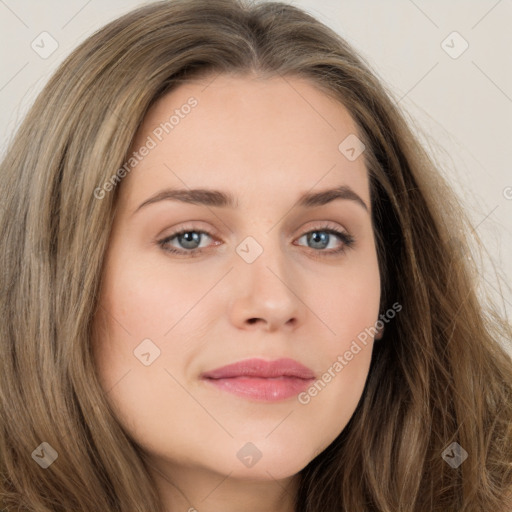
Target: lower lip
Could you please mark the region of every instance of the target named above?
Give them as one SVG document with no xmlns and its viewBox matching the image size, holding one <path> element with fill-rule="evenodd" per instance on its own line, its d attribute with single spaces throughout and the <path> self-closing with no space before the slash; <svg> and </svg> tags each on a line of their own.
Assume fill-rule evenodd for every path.
<svg viewBox="0 0 512 512">
<path fill-rule="evenodd" d="M 238 377 L 219 379 L 203 379 L 220 389 L 249 399 L 268 402 L 284 400 L 297 395 L 306 389 L 314 379 L 304 379 L 293 377 L 283 377 L 271 378 L 243 377 Z"/>
</svg>

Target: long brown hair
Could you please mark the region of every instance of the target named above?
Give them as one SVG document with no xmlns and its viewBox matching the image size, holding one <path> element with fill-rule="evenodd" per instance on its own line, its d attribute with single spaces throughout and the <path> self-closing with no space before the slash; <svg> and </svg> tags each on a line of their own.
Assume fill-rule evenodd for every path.
<svg viewBox="0 0 512 512">
<path fill-rule="evenodd" d="M 62 64 L 37 99 L 15 136 L 1 165 L 0 269 L 1 273 L 0 374 L 0 501 L 6 510 L 164 512 L 140 449 L 118 423 L 100 386 L 91 354 L 92 320 L 96 311 L 103 264 L 119 188 L 98 194 L 98 187 L 110 180 L 126 161 L 133 138 L 151 104 L 186 79 L 205 74 L 258 72 L 261 76 L 304 77 L 345 106 L 356 122 L 367 149 L 363 154 L 369 171 L 374 226 L 382 278 L 382 312 L 398 301 L 403 307 L 375 345 L 366 386 L 354 415 L 338 438 L 302 470 L 296 511 L 351 512 L 506 511 L 512 486 L 512 359 L 502 346 L 512 337 L 510 327 L 477 299 L 478 271 L 466 238 L 470 226 L 455 197 L 387 91 L 364 60 L 341 37 L 299 9 L 282 3 L 251 3 L 241 0 L 171 0 L 144 6 L 108 24 L 85 41 Z M 44 471 L 30 456 L 44 441 L 58 453 L 58 459 Z M 458 468 L 450 466 L 441 455 L 456 441 L 469 455 Z"/>
</svg>

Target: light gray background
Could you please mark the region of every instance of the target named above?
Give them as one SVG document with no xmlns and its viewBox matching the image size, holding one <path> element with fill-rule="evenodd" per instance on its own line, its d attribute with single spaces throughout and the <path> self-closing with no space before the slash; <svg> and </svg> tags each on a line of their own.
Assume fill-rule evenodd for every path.
<svg viewBox="0 0 512 512">
<path fill-rule="evenodd" d="M 508 319 L 512 311 L 512 294 L 508 287 L 512 276 L 512 60 L 510 52 L 512 45 L 512 2 L 508 0 L 387 0 L 287 0 L 292 4 L 305 9 L 341 34 L 360 51 L 413 120 L 420 135 L 467 207 L 477 232 L 486 245 L 492 261 L 501 272 L 501 279 L 495 275 L 489 262 L 481 268 L 482 282 L 494 295 Z M 0 0 L 0 154 L 4 153 L 6 145 L 27 109 L 59 63 L 83 40 L 98 28 L 135 7 L 150 3 L 137 0 L 51 0 L 40 2 L 33 0 Z M 32 43 L 50 48 L 48 40 L 42 43 L 40 34 L 46 30 L 57 42 L 59 47 L 45 59 L 31 47 Z M 470 46 L 457 57 L 465 42 Z M 495 291 L 502 288 L 504 301 Z M 454 30 L 463 37 L 449 36 Z"/>
</svg>

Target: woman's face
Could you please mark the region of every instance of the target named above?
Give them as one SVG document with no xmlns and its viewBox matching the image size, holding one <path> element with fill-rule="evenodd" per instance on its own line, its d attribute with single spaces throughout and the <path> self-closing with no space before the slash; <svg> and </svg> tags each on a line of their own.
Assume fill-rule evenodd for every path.
<svg viewBox="0 0 512 512">
<path fill-rule="evenodd" d="M 356 126 L 345 108 L 304 80 L 290 77 L 268 79 L 222 75 L 183 84 L 159 100 L 146 116 L 131 149 L 137 152 L 122 183 L 104 271 L 94 348 L 101 384 L 122 425 L 166 475 L 177 480 L 188 472 L 215 473 L 247 480 L 285 479 L 297 473 L 339 435 L 357 407 L 368 373 L 374 339 L 366 333 L 378 320 L 380 291 L 378 263 L 371 221 L 369 184 Z M 268 362 L 289 358 L 309 369 L 309 374 L 277 365 L 270 374 L 260 365 L 243 364 L 231 374 L 211 371 L 253 358 Z"/>
</svg>

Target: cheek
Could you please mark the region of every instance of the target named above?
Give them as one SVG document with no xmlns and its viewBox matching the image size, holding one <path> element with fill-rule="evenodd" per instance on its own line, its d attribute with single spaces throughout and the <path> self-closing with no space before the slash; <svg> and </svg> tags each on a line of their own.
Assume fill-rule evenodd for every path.
<svg viewBox="0 0 512 512">
<path fill-rule="evenodd" d="M 321 374 L 303 393 L 298 395 L 298 405 L 309 418 L 314 418 L 314 422 L 308 421 L 304 424 L 305 433 L 309 430 L 309 434 L 318 444 L 317 448 L 321 450 L 326 448 L 341 432 L 346 426 L 354 413 L 361 398 L 368 375 L 373 349 L 373 329 L 378 315 L 378 302 L 375 297 L 361 296 L 358 302 L 338 301 L 339 308 L 332 312 L 331 325 L 336 335 L 323 336 L 317 348 L 323 362 Z M 366 299 L 375 304 L 369 308 Z"/>
<path fill-rule="evenodd" d="M 191 277 L 191 272 L 186 269 L 170 272 L 165 262 L 155 265 L 148 265 L 134 258 L 119 258 L 122 264 L 107 270 L 109 278 L 106 282 L 105 291 L 102 297 L 102 304 L 111 317 L 110 325 L 117 331 L 125 336 L 128 332 L 134 339 L 141 339 L 148 338 L 156 340 L 162 340 L 199 300 L 205 289 L 205 284 L 198 280 Z"/>
<path fill-rule="evenodd" d="M 201 300 L 218 276 L 215 272 L 196 280 L 193 275 L 194 270 L 171 268 L 165 258 L 158 262 L 147 262 L 137 255 L 135 249 L 118 245 L 109 255 L 105 269 L 103 288 L 101 293 L 99 313 L 95 319 L 95 333 L 93 338 L 94 356 L 103 389 L 107 391 L 116 388 L 108 397 L 118 396 L 121 388 L 138 405 L 148 403 L 146 391 L 169 388 L 170 378 L 165 369 L 179 377 L 191 362 L 212 322 L 219 318 L 218 312 L 211 307 L 210 297 Z M 141 360 L 149 351 L 151 364 L 146 367 Z"/>
<path fill-rule="evenodd" d="M 350 361 L 343 355 L 346 351 L 342 349 L 335 354 L 331 355 L 332 362 L 312 385 L 298 396 L 298 407 L 304 409 L 298 416 L 305 416 L 312 419 L 304 423 L 303 436 L 311 439 L 317 452 L 324 450 L 346 427 L 354 413 L 361 398 L 367 377 L 371 358 L 372 342 L 357 348 L 358 353 L 353 355 Z"/>
<path fill-rule="evenodd" d="M 378 319 L 381 294 L 380 279 L 377 256 L 375 252 L 368 250 L 350 258 L 329 273 L 322 275 L 320 279 L 314 278 L 307 286 L 307 302 L 309 307 L 322 322 L 317 322 L 322 331 L 321 339 L 326 341 L 325 353 L 332 356 L 333 350 L 346 350 L 346 343 L 360 335 L 370 341 L 371 336 L 367 335 L 368 329 L 373 328 Z"/>
<path fill-rule="evenodd" d="M 151 442 L 158 446 L 160 433 L 155 426 L 157 418 L 165 418 L 166 428 L 180 430 L 179 417 L 183 424 L 188 424 L 176 411 L 183 410 L 186 419 L 192 416 L 190 399 L 170 375 L 175 376 L 179 382 L 183 381 L 180 370 L 187 365 L 190 358 L 188 345 L 192 336 L 187 314 L 205 291 L 185 272 L 175 272 L 170 279 L 168 270 L 154 266 L 148 266 L 136 258 L 129 258 L 129 251 L 125 251 L 126 257 L 115 254 L 115 264 L 107 264 L 99 311 L 94 324 L 93 352 L 102 388 L 121 422 L 138 441 Z M 146 366 L 143 361 L 147 352 L 152 362 Z"/>
<path fill-rule="evenodd" d="M 365 257 L 355 259 L 339 274 L 331 279 L 326 292 L 311 289 L 308 295 L 308 304 L 323 322 L 317 324 L 324 334 L 318 337 L 318 352 L 321 356 L 323 373 L 305 392 L 298 396 L 298 401 L 311 415 L 319 420 L 313 434 L 318 438 L 324 438 L 326 446 L 336 437 L 347 424 L 354 412 L 361 397 L 368 375 L 372 354 L 376 324 L 379 314 L 380 292 L 380 279 L 376 254 L 369 254 Z"/>
</svg>

